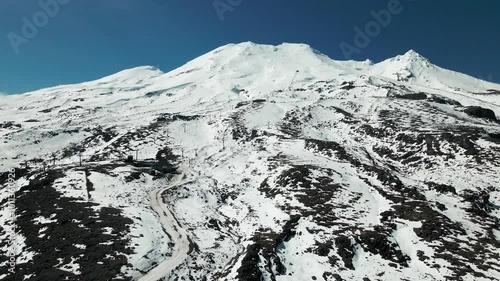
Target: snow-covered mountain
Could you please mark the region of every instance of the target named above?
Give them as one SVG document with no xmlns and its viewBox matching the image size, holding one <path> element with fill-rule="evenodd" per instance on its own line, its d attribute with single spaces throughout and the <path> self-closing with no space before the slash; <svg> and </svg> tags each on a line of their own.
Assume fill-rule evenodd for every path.
<svg viewBox="0 0 500 281">
<path fill-rule="evenodd" d="M 414 51 L 380 62 L 335 61 L 304 44 L 260 45 L 242 42 L 221 47 L 167 73 L 149 66 L 126 70 L 92 82 L 54 87 L 20 95 L 0 97 L 0 158 L 1 208 L 0 249 L 7 254 L 12 223 L 7 185 L 8 169 L 15 168 L 17 229 L 17 273 L 10 275 L 8 258 L 0 255 L 0 280 L 97 280 L 379 280 L 500 280 L 500 124 L 500 86 L 438 67 Z M 129 156 L 138 157 L 133 161 L 123 161 Z M 172 175 L 174 165 L 178 174 Z"/>
</svg>

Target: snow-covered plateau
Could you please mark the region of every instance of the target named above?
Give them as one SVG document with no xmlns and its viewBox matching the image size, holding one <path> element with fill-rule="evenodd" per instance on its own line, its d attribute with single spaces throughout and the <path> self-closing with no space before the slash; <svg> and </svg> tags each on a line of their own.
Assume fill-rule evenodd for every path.
<svg viewBox="0 0 500 281">
<path fill-rule="evenodd" d="M 447 280 L 500 281 L 500 120 L 500 86 L 436 66 L 414 51 L 378 63 L 333 60 L 304 44 L 260 45 L 248 42 L 220 47 L 168 73 L 149 66 L 126 70 L 92 82 L 54 87 L 20 95 L 0 96 L 0 280 L 81 281 L 135 280 L 142 281 L 173 280 L 304 281 Z M 7 254 L 14 248 L 17 255 L 14 275 Z M 15 190 L 15 222 L 10 198 Z M 8 177 L 14 178 L 15 188 L 9 188 Z"/>
</svg>

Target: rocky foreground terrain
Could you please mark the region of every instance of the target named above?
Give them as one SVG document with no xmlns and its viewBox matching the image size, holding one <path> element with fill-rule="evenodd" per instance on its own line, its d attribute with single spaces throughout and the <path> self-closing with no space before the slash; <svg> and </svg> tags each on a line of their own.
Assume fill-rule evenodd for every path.
<svg viewBox="0 0 500 281">
<path fill-rule="evenodd" d="M 328 281 L 355 280 L 500 280 L 500 120 L 500 86 L 440 68 L 414 51 L 378 63 L 332 60 L 306 45 L 292 44 L 269 46 L 244 43 L 221 47 L 167 74 L 153 67 L 138 67 L 87 83 L 55 87 L 21 95 L 0 97 L 0 253 L 0 280 L 234 280 L 245 281 L 322 280 Z M 12 249 L 11 229 L 15 224 L 16 266 L 12 274 L 7 255 Z M 15 190 L 15 222 L 9 199 Z M 8 176 L 15 178 L 15 189 L 9 188 Z"/>
</svg>

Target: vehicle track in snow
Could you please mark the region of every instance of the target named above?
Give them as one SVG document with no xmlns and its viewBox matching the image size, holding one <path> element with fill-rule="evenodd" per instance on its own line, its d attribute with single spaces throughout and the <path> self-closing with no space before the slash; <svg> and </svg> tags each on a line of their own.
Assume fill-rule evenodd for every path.
<svg viewBox="0 0 500 281">
<path fill-rule="evenodd" d="M 174 188 L 187 182 L 182 180 L 184 176 L 184 172 L 173 177 L 169 185 L 164 188 L 153 191 L 150 194 L 151 201 L 154 211 L 158 214 L 165 231 L 169 231 L 169 234 L 175 246 L 172 256 L 161 262 L 142 277 L 137 280 L 139 281 L 157 281 L 165 277 L 182 263 L 187 258 L 190 248 L 190 242 L 186 233 L 162 198 L 163 193 L 169 189 Z"/>
</svg>

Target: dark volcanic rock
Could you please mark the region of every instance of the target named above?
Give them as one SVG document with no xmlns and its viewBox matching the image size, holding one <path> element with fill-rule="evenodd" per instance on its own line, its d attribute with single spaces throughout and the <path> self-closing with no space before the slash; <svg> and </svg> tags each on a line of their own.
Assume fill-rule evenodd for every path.
<svg viewBox="0 0 500 281">
<path fill-rule="evenodd" d="M 359 244 L 367 251 L 379 255 L 383 258 L 390 261 L 395 262 L 401 265 L 406 267 L 408 266 L 407 261 L 411 259 L 403 254 L 396 243 L 393 242 L 388 239 L 390 236 L 389 231 L 385 231 L 379 227 L 376 231 L 367 230 L 362 232 L 357 239 Z"/>
<path fill-rule="evenodd" d="M 492 205 L 490 201 L 490 196 L 488 192 L 484 190 L 475 192 L 470 190 L 465 190 L 463 195 L 464 201 L 469 202 L 471 205 L 468 211 L 475 215 L 479 216 L 484 217 L 488 216 L 492 209 Z"/>
<path fill-rule="evenodd" d="M 350 238 L 346 236 L 339 236 L 335 238 L 335 245 L 337 249 L 338 254 L 342 259 L 346 268 L 351 269 L 353 270 L 354 268 L 352 261 L 352 260 L 354 256 L 354 246 L 352 243 Z"/>
<path fill-rule="evenodd" d="M 491 120 L 495 121 L 497 120 L 496 117 L 495 113 L 490 109 L 485 108 L 477 106 L 470 106 L 465 109 L 465 113 L 466 113 L 472 116 L 482 118 Z"/>
<path fill-rule="evenodd" d="M 423 100 L 427 99 L 427 94 L 421 92 L 419 93 L 407 93 L 401 94 L 390 91 L 388 95 L 390 97 L 402 99 L 417 100 Z"/>
<path fill-rule="evenodd" d="M 263 275 L 261 271 L 261 265 L 269 272 L 276 272 L 278 276 L 286 274 L 286 269 L 277 254 L 278 249 L 281 247 L 283 242 L 286 242 L 293 238 L 296 234 L 294 230 L 300 220 L 300 216 L 293 216 L 284 225 L 282 233 L 274 233 L 270 231 L 257 232 L 253 238 L 254 243 L 248 246 L 246 250 L 246 254 L 241 263 L 241 267 L 237 270 L 238 274 L 237 277 L 239 281 L 258 281 L 262 280 Z M 262 256 L 264 260 L 260 260 Z"/>
<path fill-rule="evenodd" d="M 461 103 L 455 100 L 444 97 L 433 95 L 431 95 L 427 100 L 431 102 L 433 102 L 441 104 L 446 104 L 450 105 L 461 106 Z"/>
<path fill-rule="evenodd" d="M 432 182 L 426 182 L 426 183 L 429 187 L 430 188 L 435 190 L 441 193 L 448 193 L 457 194 L 456 191 L 456 189 L 452 186 L 444 184 L 440 184 Z"/>
<path fill-rule="evenodd" d="M 63 171 L 53 170 L 33 176 L 33 180 L 16 193 L 17 230 L 25 237 L 25 250 L 35 253 L 30 261 L 20 263 L 16 265 L 16 273 L 1 280 L 23 280 L 24 276 L 32 275 L 24 280 L 32 281 L 59 280 L 91 281 L 96 280 L 131 280 L 131 278 L 120 276 L 122 267 L 129 266 L 125 255 L 133 253 L 128 246 L 129 240 L 123 234 L 129 232 L 130 219 L 123 217 L 121 211 L 113 208 L 104 207 L 97 211 L 93 209 L 98 204 L 83 202 L 73 198 L 65 197 L 53 187 L 54 182 L 64 176 Z M 79 265 L 81 274 L 77 275 L 68 271 L 61 270 L 59 265 L 71 263 L 72 259 Z M 50 218 L 55 221 L 42 224 L 33 223 L 33 219 L 38 217 Z M 84 244 L 87 249 L 81 249 L 77 244 Z M 110 235 L 106 233 L 109 228 L 114 229 Z M 6 267 L 0 266 L 0 272 L 4 272 Z M 0 256 L 0 264 L 5 260 Z"/>
</svg>

